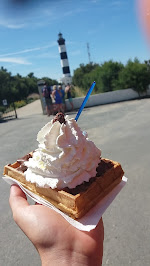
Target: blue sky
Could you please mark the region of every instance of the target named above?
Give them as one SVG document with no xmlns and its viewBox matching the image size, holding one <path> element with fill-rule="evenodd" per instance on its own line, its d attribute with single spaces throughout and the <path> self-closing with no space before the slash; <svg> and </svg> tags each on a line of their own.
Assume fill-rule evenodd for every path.
<svg viewBox="0 0 150 266">
<path fill-rule="evenodd" d="M 39 78 L 46 76 L 50 78 L 58 79 L 62 77 L 62 71 L 61 67 L 57 41 L 60 30 L 66 40 L 66 45 L 71 72 L 72 73 L 81 63 L 88 64 L 87 42 L 89 44 L 91 57 L 91 61 L 99 64 L 109 60 L 119 61 L 125 64 L 129 58 L 133 59 L 137 56 L 142 62 L 150 57 L 150 52 L 140 27 L 137 15 L 136 2 L 135 0 L 73 0 L 58 0 L 41 1 L 39 0 L 27 1 L 33 4 L 26 4 L 22 1 L 6 0 L 0 0 L 0 66 L 4 67 L 14 75 L 18 73 L 24 76 L 34 71 L 34 75 Z M 22 5 L 17 3 L 23 3 Z"/>
</svg>

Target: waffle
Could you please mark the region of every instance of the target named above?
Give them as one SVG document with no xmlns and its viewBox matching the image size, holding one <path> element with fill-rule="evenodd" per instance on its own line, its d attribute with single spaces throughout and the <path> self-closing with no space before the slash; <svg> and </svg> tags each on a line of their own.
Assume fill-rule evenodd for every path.
<svg viewBox="0 0 150 266">
<path fill-rule="evenodd" d="M 24 173 L 23 173 L 26 169 L 20 171 L 21 162 L 19 160 L 12 164 L 6 165 L 4 168 L 4 174 L 17 180 L 26 188 L 36 194 L 45 199 L 51 203 L 56 207 L 65 213 L 66 213 L 74 219 L 78 219 L 82 217 L 117 185 L 121 182 L 124 173 L 120 164 L 117 162 L 107 159 L 101 158 L 100 162 L 97 168 L 97 172 L 96 176 L 91 178 L 89 182 L 85 182 L 73 189 L 65 188 L 62 190 L 47 188 L 36 187 L 36 184 L 26 181 Z"/>
</svg>

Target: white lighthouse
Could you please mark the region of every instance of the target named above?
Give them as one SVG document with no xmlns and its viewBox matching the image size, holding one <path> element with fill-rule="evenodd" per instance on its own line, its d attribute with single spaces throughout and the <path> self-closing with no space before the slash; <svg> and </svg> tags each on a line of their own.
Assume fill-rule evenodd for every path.
<svg viewBox="0 0 150 266">
<path fill-rule="evenodd" d="M 63 78 L 61 79 L 62 83 L 64 83 L 66 86 L 69 82 L 70 85 L 72 82 L 72 77 L 71 77 L 69 64 L 66 50 L 65 39 L 63 38 L 61 33 L 59 33 L 58 36 L 58 42 L 60 57 L 61 61 L 61 65 L 63 74 Z"/>
</svg>

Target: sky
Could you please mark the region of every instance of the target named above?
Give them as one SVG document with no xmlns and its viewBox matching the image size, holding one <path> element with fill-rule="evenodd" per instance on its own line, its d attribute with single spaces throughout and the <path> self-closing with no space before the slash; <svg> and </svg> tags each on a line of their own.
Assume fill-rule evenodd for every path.
<svg viewBox="0 0 150 266">
<path fill-rule="evenodd" d="M 137 9 L 136 0 L 57 0 L 29 0 L 0 0 L 0 66 L 5 68 L 14 75 L 18 73 L 23 76 L 27 76 L 32 71 L 37 78 L 47 77 L 59 80 L 62 76 L 62 70 L 60 62 L 60 57 L 58 49 L 58 33 L 61 32 L 66 41 L 66 47 L 71 73 L 72 76 L 75 69 L 81 65 L 89 63 L 87 44 L 89 45 L 90 58 L 93 63 L 101 64 L 106 61 L 111 60 L 126 64 L 127 61 L 136 57 L 142 62 L 150 58 L 150 47 L 148 47 L 146 40 L 139 22 Z"/>
</svg>

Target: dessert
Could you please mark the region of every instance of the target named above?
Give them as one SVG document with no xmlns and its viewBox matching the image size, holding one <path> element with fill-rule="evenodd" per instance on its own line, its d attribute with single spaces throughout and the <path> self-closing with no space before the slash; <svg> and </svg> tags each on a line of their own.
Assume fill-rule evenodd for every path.
<svg viewBox="0 0 150 266">
<path fill-rule="evenodd" d="M 86 213 L 101 199 L 113 189 L 122 179 L 124 173 L 120 164 L 111 160 L 101 158 L 101 151 L 97 148 L 93 142 L 88 139 L 87 134 L 82 132 L 75 120 L 61 114 L 57 114 L 55 118 L 41 129 L 37 136 L 37 141 L 39 142 L 38 149 L 22 158 L 13 164 L 4 166 L 4 174 L 16 179 L 26 188 L 46 199 L 59 209 L 66 213 L 75 219 L 81 218 Z"/>
</svg>

